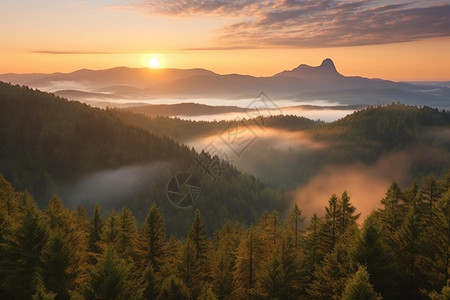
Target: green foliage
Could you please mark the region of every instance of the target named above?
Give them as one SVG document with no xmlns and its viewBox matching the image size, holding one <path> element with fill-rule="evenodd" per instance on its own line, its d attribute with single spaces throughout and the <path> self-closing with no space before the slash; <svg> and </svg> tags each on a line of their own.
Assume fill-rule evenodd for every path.
<svg viewBox="0 0 450 300">
<path fill-rule="evenodd" d="M 171 275 L 163 281 L 161 288 L 161 292 L 156 299 L 159 300 L 187 300 L 192 298 L 189 291 L 185 284 L 181 280 L 175 276 Z"/>
<path fill-rule="evenodd" d="M 84 289 L 84 297 L 87 299 L 139 299 L 142 292 L 137 284 L 140 283 L 132 277 L 132 271 L 129 264 L 126 263 L 125 260 L 121 259 L 112 248 L 108 248 L 100 258 L 96 265 L 91 267 L 88 274 L 87 283 Z"/>
<path fill-rule="evenodd" d="M 341 299 L 344 300 L 374 300 L 381 299 L 376 294 L 372 286 L 369 281 L 369 274 L 364 266 L 360 266 L 355 274 L 350 277 L 347 281 L 344 292 Z"/>
<path fill-rule="evenodd" d="M 191 226 L 183 241 L 173 236 L 168 239 L 165 234 L 164 213 L 155 203 L 148 210 L 145 222 L 138 227 L 132 212 L 124 207 L 119 214 L 111 212 L 104 222 L 98 205 L 89 221 L 83 209 L 71 210 L 65 207 L 60 199 L 54 195 L 45 210 L 40 210 L 29 195 L 14 191 L 9 183 L 0 176 L 0 299 L 249 299 L 416 299 L 448 299 L 450 232 L 450 193 L 446 187 L 448 178 L 434 179 L 440 191 L 431 208 L 425 204 L 426 211 L 418 204 L 425 186 L 413 185 L 403 192 L 393 184 L 383 201 L 389 204 L 380 211 L 373 211 L 360 228 L 356 223 L 358 216 L 348 194 L 344 192 L 341 197 L 331 196 L 323 217 L 313 215 L 308 226 L 303 230 L 301 209 L 295 205 L 287 219 L 280 216 L 277 211 L 263 214 L 255 225 L 247 227 L 242 224 L 227 222 L 209 238 L 207 234 L 207 224 L 199 210 L 195 211 Z M 384 200 L 396 194 L 402 194 L 401 211 L 408 210 L 391 237 L 386 235 L 393 226 L 382 217 L 390 203 Z M 98 253 L 86 259 L 93 252 L 88 243 L 98 247 Z M 333 217 L 335 228 L 335 244 L 332 248 L 332 239 Z"/>
<path fill-rule="evenodd" d="M 43 219 L 42 214 L 32 199 L 27 199 L 23 212 L 17 216 L 19 218 L 17 227 L 13 227 L 9 233 L 3 237 L 3 241 L 0 245 L 0 295 L 4 298 L 8 299 L 13 298 L 31 298 L 35 291 L 36 287 L 35 277 L 42 266 L 42 258 L 41 254 L 47 242 L 48 236 L 48 228 Z"/>
<path fill-rule="evenodd" d="M 201 179 L 205 172 L 195 163 L 200 155 L 187 147 L 165 136 L 158 136 L 165 131 L 157 129 L 158 134 L 151 133 L 147 130 L 133 126 L 121 119 L 115 111 L 97 109 L 75 101 L 68 100 L 25 87 L 14 86 L 0 82 L 0 171 L 17 189 L 30 191 L 40 207 L 46 207 L 53 193 L 59 194 L 66 204 L 75 205 L 81 202 L 89 211 L 94 210 L 95 203 L 100 202 L 104 211 L 118 210 L 124 205 L 132 211 L 138 223 L 143 223 L 149 203 L 154 202 L 171 218 L 166 219 L 167 233 L 182 237 L 192 222 L 192 210 L 181 210 L 174 208 L 165 195 L 168 181 L 171 177 L 180 172 L 188 172 L 194 174 Z M 227 219 L 239 220 L 248 224 L 255 222 L 265 209 L 273 209 L 282 210 L 284 206 L 280 193 L 263 184 L 250 175 L 245 175 L 223 161 L 221 175 L 215 183 L 206 180 L 202 181 L 203 193 L 198 205 L 211 232 L 221 227 Z M 159 164 L 163 166 L 152 175 L 140 180 L 137 188 L 126 195 L 118 195 L 112 199 L 91 194 L 87 190 L 80 193 L 76 190 L 77 184 L 105 171 L 115 171 L 127 166 Z M 90 248 L 93 253 L 99 253 L 98 237 L 91 236 Z M 10 198 L 5 197 L 7 210 L 19 209 Z M 108 188 L 115 191 L 114 183 Z M 185 130 L 186 126 L 182 124 L 181 129 Z"/>
<path fill-rule="evenodd" d="M 157 272 L 161 269 L 168 256 L 167 247 L 165 243 L 166 237 L 164 219 L 161 209 L 156 206 L 156 204 L 153 204 L 149 209 L 143 225 L 140 231 L 139 238 L 139 251 L 141 256 L 142 264 L 147 266 L 149 263 L 153 270 Z"/>
<path fill-rule="evenodd" d="M 400 273 L 399 267 L 393 252 L 383 240 L 381 224 L 374 212 L 364 222 L 361 234 L 354 249 L 354 258 L 357 263 L 366 267 L 370 275 L 370 281 L 373 285 L 376 292 L 381 294 L 384 299 L 398 299 L 399 293 L 399 286 L 402 279 Z"/>
</svg>

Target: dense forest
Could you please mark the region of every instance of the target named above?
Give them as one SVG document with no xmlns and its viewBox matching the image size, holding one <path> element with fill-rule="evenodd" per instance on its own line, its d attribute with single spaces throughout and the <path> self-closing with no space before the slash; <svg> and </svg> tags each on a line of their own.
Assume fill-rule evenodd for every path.
<svg viewBox="0 0 450 300">
<path fill-rule="evenodd" d="M 328 123 L 310 120 L 303 117 L 293 116 L 273 116 L 247 120 L 247 124 L 263 124 L 265 128 L 279 130 L 278 135 L 282 137 L 290 133 L 303 133 L 309 140 L 324 145 L 319 148 L 309 148 L 308 144 L 296 145 L 294 137 L 290 139 L 291 146 L 284 150 L 271 141 L 265 141 L 263 136 L 256 140 L 253 147 L 246 150 L 241 159 L 233 162 L 238 169 L 253 174 L 272 187 L 281 190 L 293 189 L 306 182 L 328 165 L 339 166 L 347 166 L 357 163 L 372 166 L 385 157 L 396 154 L 398 158 L 408 156 L 407 160 L 413 165 L 405 178 L 396 178 L 402 186 L 414 178 L 421 178 L 432 172 L 441 175 L 450 167 L 450 112 L 425 106 L 421 107 L 408 106 L 400 103 L 393 103 L 385 106 L 369 106 L 334 122 Z M 154 134 L 171 137 L 182 143 L 189 143 L 192 139 L 217 135 L 233 121 L 192 121 L 162 116 L 149 117 L 122 109 L 107 110 L 126 123 L 146 130 Z M 140 111 L 137 107 L 133 111 Z"/>
<path fill-rule="evenodd" d="M 263 213 L 264 209 L 283 209 L 285 202 L 281 193 L 268 187 L 252 176 L 241 173 L 228 163 L 212 157 L 206 153 L 199 153 L 167 137 L 151 133 L 146 130 L 127 124 L 109 111 L 94 108 L 76 101 L 71 101 L 26 87 L 15 86 L 0 82 L 0 173 L 17 188 L 30 192 L 40 207 L 46 207 L 53 193 L 58 194 L 63 200 L 74 208 L 80 202 L 90 211 L 98 201 L 106 211 L 119 210 L 124 204 L 133 211 L 140 222 L 144 221 L 146 208 L 154 201 L 173 217 L 167 219 L 168 232 L 181 236 L 192 220 L 191 210 L 174 207 L 167 199 L 166 192 L 168 181 L 178 173 L 190 173 L 201 179 L 202 195 L 196 206 L 202 210 L 211 230 L 217 229 L 229 219 L 238 220 L 246 224 L 254 221 Z M 202 167 L 199 163 L 206 160 L 214 163 L 215 167 L 213 176 L 207 176 L 211 171 Z M 124 196 L 121 184 L 128 180 L 132 186 Z M 126 169 L 141 166 L 138 178 Z M 105 183 L 97 181 L 98 177 L 114 178 Z M 88 193 L 91 189 L 96 189 L 95 193 Z"/>
<path fill-rule="evenodd" d="M 428 175 L 421 186 L 415 183 L 402 190 L 395 181 L 388 188 L 378 210 L 374 211 L 364 220 L 360 220 L 357 208 L 353 206 L 351 196 L 346 192 L 331 195 L 323 212 L 306 220 L 299 206 L 292 207 L 287 218 L 282 219 L 277 211 L 267 212 L 249 226 L 229 221 L 211 235 L 207 234 L 209 224 L 204 220 L 203 212 L 197 209 L 192 222 L 182 239 L 166 235 L 165 221 L 168 217 L 155 203 L 149 207 L 142 225 L 138 227 L 134 214 L 127 208 L 105 215 L 98 204 L 90 218 L 81 206 L 76 210 L 67 209 L 58 196 L 53 196 L 47 207 L 41 211 L 28 193 L 15 191 L 4 178 L 0 176 L 0 299 L 247 299 L 449 299 L 450 219 L 450 169 L 442 180 Z"/>
</svg>

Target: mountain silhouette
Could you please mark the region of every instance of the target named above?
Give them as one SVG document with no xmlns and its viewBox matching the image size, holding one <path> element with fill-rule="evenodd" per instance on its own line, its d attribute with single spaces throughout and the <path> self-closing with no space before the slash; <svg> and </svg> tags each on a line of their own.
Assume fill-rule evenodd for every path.
<svg viewBox="0 0 450 300">
<path fill-rule="evenodd" d="M 148 100 L 173 98 L 178 99 L 212 98 L 223 99 L 246 99 L 253 98 L 262 91 L 274 98 L 288 99 L 300 102 L 312 102 L 316 100 L 335 102 L 343 104 L 373 104 L 388 103 L 400 101 L 412 105 L 426 105 L 449 108 L 450 88 L 443 86 L 405 83 L 379 79 L 372 79 L 356 76 L 346 76 L 339 73 L 333 61 L 328 57 L 318 66 L 310 66 L 303 63 L 291 70 L 286 70 L 269 77 L 258 77 L 246 75 L 228 74 L 221 75 L 205 69 L 159 69 L 119 67 L 103 70 L 90 70 L 84 69 L 69 73 L 37 74 L 6 74 L 0 75 L 1 81 L 26 85 L 66 96 L 70 98 L 88 102 L 96 99 L 116 101 L 119 99 L 136 100 L 144 99 Z M 367 90 L 370 97 L 366 95 Z"/>
<path fill-rule="evenodd" d="M 315 80 L 335 78 L 339 78 L 343 77 L 336 69 L 334 63 L 331 59 L 327 58 L 322 62 L 320 66 L 316 67 L 311 66 L 304 64 L 302 64 L 295 68 L 289 71 L 284 71 L 275 75 L 276 76 L 283 76 L 292 77 L 309 80 L 313 79 Z"/>
</svg>

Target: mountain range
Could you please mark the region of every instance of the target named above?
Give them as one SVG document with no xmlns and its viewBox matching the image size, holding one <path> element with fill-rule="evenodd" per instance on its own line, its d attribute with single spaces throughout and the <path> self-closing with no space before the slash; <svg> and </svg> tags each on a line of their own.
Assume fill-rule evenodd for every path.
<svg viewBox="0 0 450 300">
<path fill-rule="evenodd" d="M 1 81 L 28 86 L 55 93 L 61 96 L 86 102 L 109 102 L 113 104 L 126 102 L 149 103 L 157 99 L 233 99 L 252 99 L 262 91 L 274 99 L 290 100 L 294 102 L 314 104 L 318 100 L 346 105 L 355 104 L 379 104 L 397 102 L 414 105 L 425 105 L 443 108 L 450 108 L 450 88 L 445 85 L 437 83 L 432 84 L 399 82 L 379 79 L 372 79 L 355 76 L 345 76 L 338 72 L 333 61 L 327 57 L 319 66 L 300 65 L 292 70 L 286 70 L 269 77 L 259 77 L 236 74 L 221 75 L 205 69 L 159 69 L 119 67 L 103 70 L 90 70 L 84 69 L 69 73 L 35 74 L 0 74 Z"/>
</svg>

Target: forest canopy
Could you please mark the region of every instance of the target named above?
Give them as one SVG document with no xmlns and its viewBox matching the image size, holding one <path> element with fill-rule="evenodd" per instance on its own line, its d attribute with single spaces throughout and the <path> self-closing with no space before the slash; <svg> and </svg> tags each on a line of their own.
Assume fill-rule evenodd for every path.
<svg viewBox="0 0 450 300">
<path fill-rule="evenodd" d="M 238 222 L 228 222 L 208 236 L 208 225 L 201 210 L 196 209 L 182 239 L 167 234 L 165 222 L 169 217 L 154 202 L 146 211 L 145 221 L 138 227 L 134 214 L 125 206 L 118 212 L 104 214 L 98 203 L 90 217 L 81 205 L 75 211 L 65 207 L 59 197 L 53 196 L 46 209 L 39 209 L 31 196 L 25 192 L 15 192 L 11 184 L 0 175 L 0 299 L 267 299 L 430 299 L 444 299 L 449 291 L 450 203 L 450 170 L 445 178 L 439 179 L 429 174 L 421 187 L 415 183 L 402 191 L 394 181 L 381 200 L 381 208 L 373 211 L 365 220 L 359 220 L 359 214 L 347 191 L 331 195 L 322 217 L 316 214 L 306 221 L 299 206 L 292 207 L 287 218 L 281 218 L 278 211 L 267 212 L 261 215 L 256 222 L 246 226 Z"/>
</svg>

